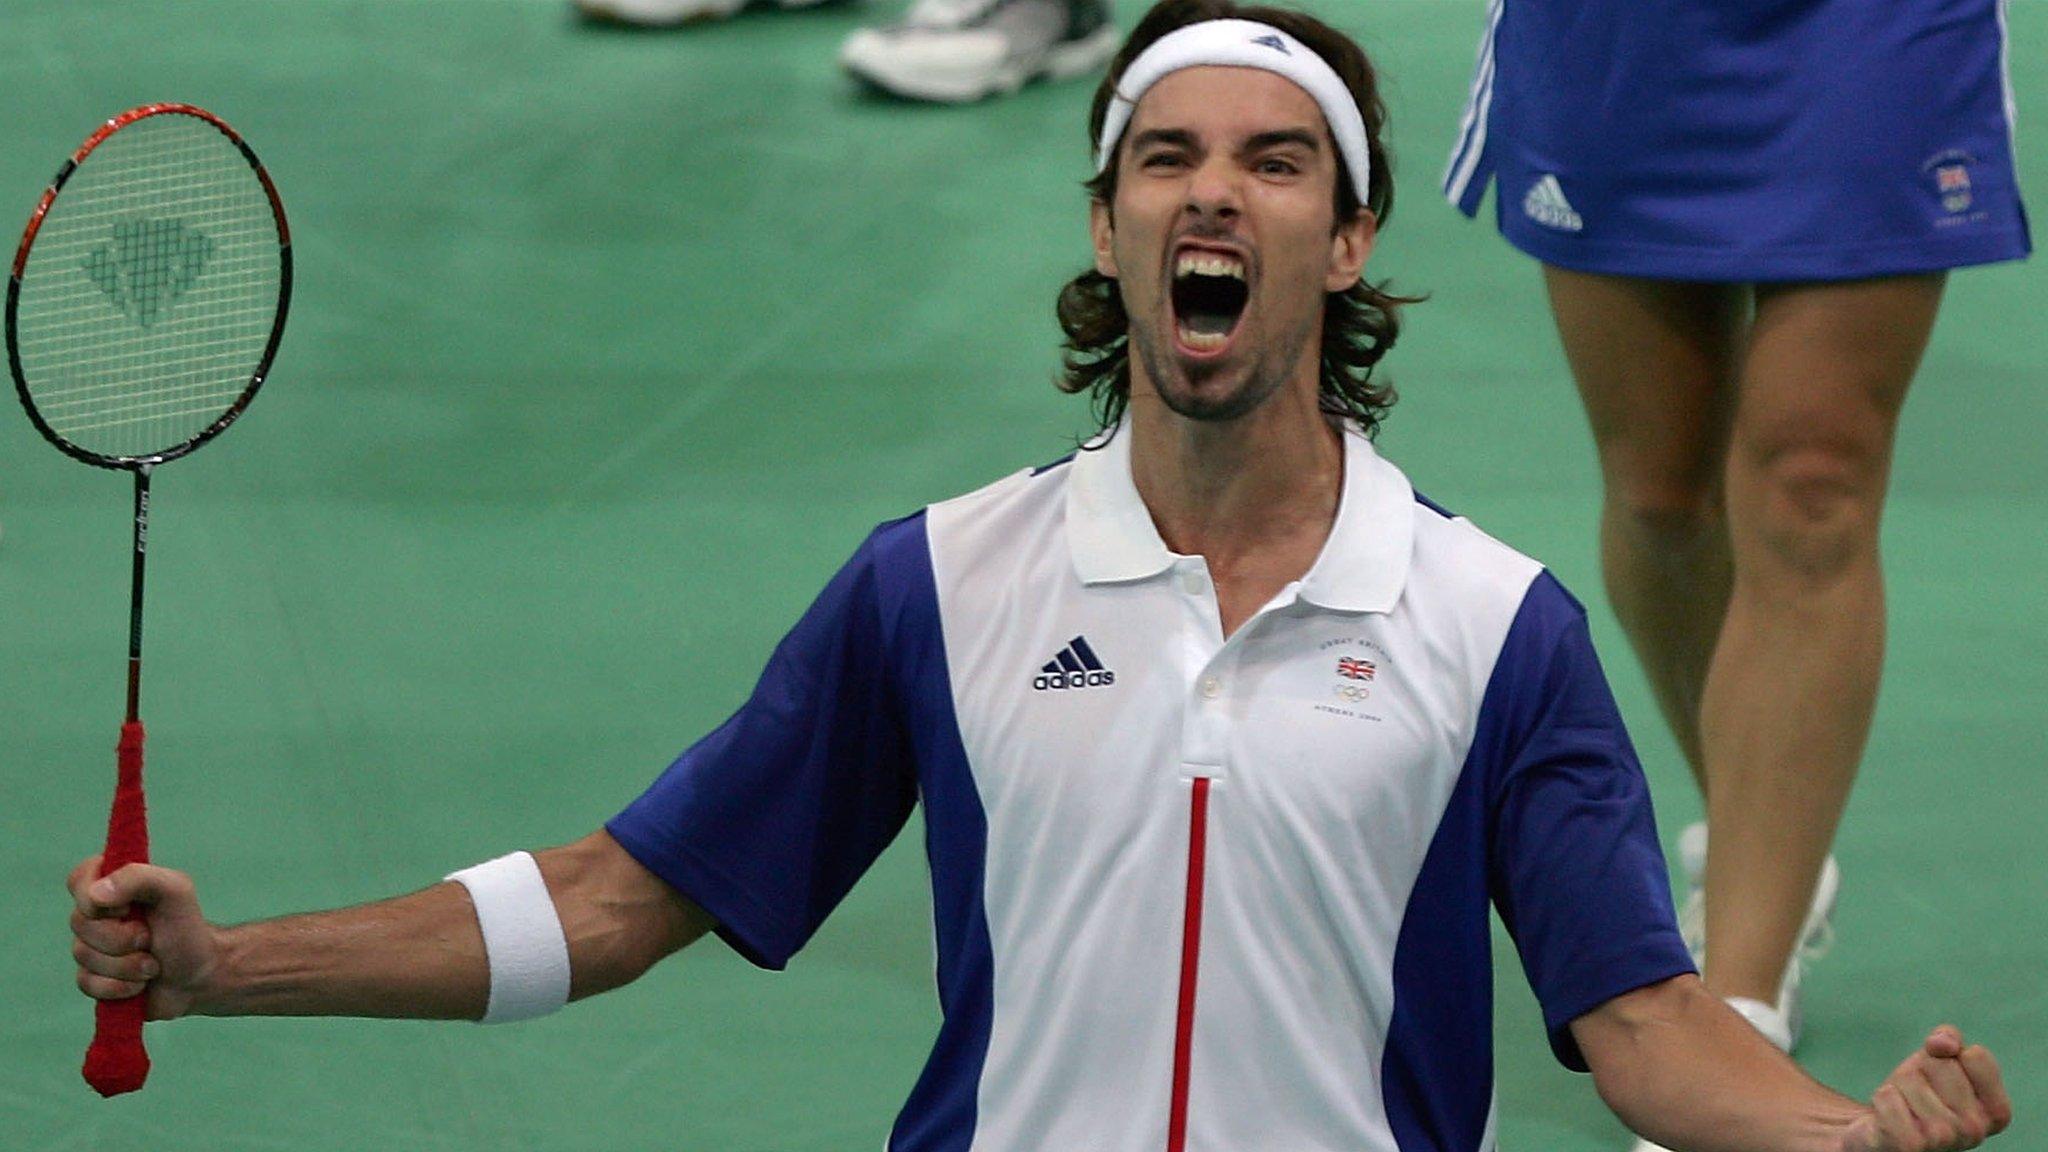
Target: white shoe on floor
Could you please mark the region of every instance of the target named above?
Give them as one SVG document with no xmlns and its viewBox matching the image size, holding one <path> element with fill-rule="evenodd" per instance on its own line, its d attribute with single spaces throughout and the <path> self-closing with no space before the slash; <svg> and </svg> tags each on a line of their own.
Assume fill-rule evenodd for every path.
<svg viewBox="0 0 2048 1152">
<path fill-rule="evenodd" d="M 842 44 L 840 64 L 856 78 L 899 97 L 936 102 L 963 103 L 1012 92 L 1036 78 L 1062 79 L 1096 72 L 1115 54 L 1120 40 L 1103 0 L 917 0 L 899 23 L 858 30 Z"/>
<path fill-rule="evenodd" d="M 755 0 L 572 0 L 573 6 L 586 18 L 612 23 L 648 27 L 670 27 L 725 18 L 733 15 Z M 782 8 L 810 7 L 824 0 L 766 0 Z"/>
<path fill-rule="evenodd" d="M 1798 1045 L 1803 1023 L 1799 994 L 1804 965 L 1825 955 L 1834 943 L 1832 915 L 1839 892 L 1841 872 L 1832 854 L 1825 859 L 1797 946 L 1788 962 L 1775 1006 L 1752 1000 L 1743 1001 L 1769 1010 L 1785 1030 L 1786 1040 L 1778 1046 L 1789 1052 Z M 1706 964 L 1704 885 L 1708 837 L 1705 822 L 1694 822 L 1681 831 L 1680 861 L 1688 883 L 1688 893 L 1680 914 L 1681 933 L 1697 965 Z"/>
</svg>

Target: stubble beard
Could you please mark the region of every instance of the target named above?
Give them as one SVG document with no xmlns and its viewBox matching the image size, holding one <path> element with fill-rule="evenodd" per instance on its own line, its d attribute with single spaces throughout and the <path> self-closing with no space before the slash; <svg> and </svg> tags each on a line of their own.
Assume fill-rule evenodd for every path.
<svg viewBox="0 0 2048 1152">
<path fill-rule="evenodd" d="M 1242 369 L 1246 376 L 1236 387 L 1210 392 L 1196 387 L 1198 381 L 1233 370 L 1231 365 L 1198 368 L 1192 377 L 1153 327 L 1131 323 L 1130 340 L 1154 392 L 1168 409 L 1184 419 L 1206 423 L 1220 423 L 1236 420 L 1258 409 L 1287 383 L 1290 370 L 1315 332 L 1314 324 L 1270 344 L 1264 354 L 1254 356 Z"/>
</svg>

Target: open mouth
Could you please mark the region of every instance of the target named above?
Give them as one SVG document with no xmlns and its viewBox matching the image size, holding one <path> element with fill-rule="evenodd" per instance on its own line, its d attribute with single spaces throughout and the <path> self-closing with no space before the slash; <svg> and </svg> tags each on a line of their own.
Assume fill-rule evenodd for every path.
<svg viewBox="0 0 2048 1152">
<path fill-rule="evenodd" d="M 1237 256 L 1207 251 L 1189 250 L 1180 253 L 1175 262 L 1171 296 L 1178 338 L 1187 349 L 1198 352 L 1212 352 L 1226 345 L 1250 298 L 1243 261 Z"/>
</svg>

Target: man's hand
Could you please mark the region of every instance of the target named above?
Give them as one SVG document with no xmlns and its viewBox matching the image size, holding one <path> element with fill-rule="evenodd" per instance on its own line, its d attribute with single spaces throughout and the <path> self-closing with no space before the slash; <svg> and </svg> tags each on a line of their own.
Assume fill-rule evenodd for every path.
<svg viewBox="0 0 2048 1152">
<path fill-rule="evenodd" d="M 147 992 L 147 1019 L 168 1020 L 187 1014 L 217 961 L 219 952 L 216 930 L 202 916 L 191 878 L 182 873 L 146 864 L 132 864 L 98 879 L 99 856 L 84 860 L 69 876 L 68 886 L 75 905 L 70 918 L 79 989 L 97 1000 L 120 1000 Z M 142 920 L 132 923 L 125 920 L 132 908 L 142 913 Z"/>
<path fill-rule="evenodd" d="M 1856 1121 L 1844 1136 L 1842 1152 L 1941 1152 L 1974 1148 L 2009 1125 L 2013 1113 L 1996 1060 L 1982 1045 L 1965 1046 L 1959 1030 L 1944 1024 L 1929 1035 L 1921 1049 L 1900 1064 L 1872 1096 L 1872 1111 Z"/>
</svg>

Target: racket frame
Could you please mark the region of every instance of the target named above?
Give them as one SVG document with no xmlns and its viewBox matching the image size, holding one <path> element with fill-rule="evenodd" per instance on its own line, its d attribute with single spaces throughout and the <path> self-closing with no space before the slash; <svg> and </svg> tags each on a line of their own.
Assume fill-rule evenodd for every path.
<svg viewBox="0 0 2048 1152">
<path fill-rule="evenodd" d="M 279 346 L 290 304 L 292 285 L 292 255 L 289 228 L 278 193 L 265 167 L 237 132 L 218 117 L 196 106 L 182 103 L 155 103 L 136 107 L 104 122 L 61 166 L 30 217 L 13 260 L 5 308 L 5 332 L 9 366 L 19 399 L 35 427 L 50 443 L 74 459 L 98 467 L 134 471 L 185 456 L 230 426 L 247 408 L 265 380 Z M 29 254 L 43 221 L 70 177 L 99 145 L 122 128 L 148 117 L 167 114 L 190 115 L 211 125 L 235 145 L 258 178 L 270 204 L 280 243 L 280 273 L 278 309 L 265 347 L 247 386 L 218 419 L 181 444 L 143 455 L 111 456 L 81 447 L 57 432 L 39 412 L 19 358 L 16 324 L 21 285 Z"/>
</svg>

